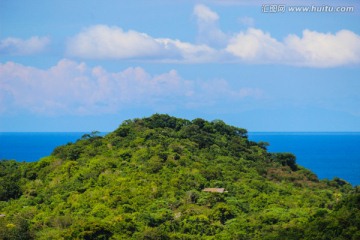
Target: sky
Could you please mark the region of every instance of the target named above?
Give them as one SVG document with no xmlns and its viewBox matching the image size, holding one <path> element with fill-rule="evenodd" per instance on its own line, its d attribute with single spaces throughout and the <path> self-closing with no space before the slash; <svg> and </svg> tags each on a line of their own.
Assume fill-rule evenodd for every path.
<svg viewBox="0 0 360 240">
<path fill-rule="evenodd" d="M 124 120 L 149 116 L 155 113 L 162 113 L 187 119 L 202 118 L 209 120 L 219 119 L 252 132 L 276 131 L 328 132 L 360 131 L 360 1 L 284 0 L 172 0 L 136 0 L 132 1 L 114 0 L 99 1 L 95 0 L 0 0 L 0 132 L 87 132 L 95 130 L 103 132 L 114 131 Z"/>
</svg>

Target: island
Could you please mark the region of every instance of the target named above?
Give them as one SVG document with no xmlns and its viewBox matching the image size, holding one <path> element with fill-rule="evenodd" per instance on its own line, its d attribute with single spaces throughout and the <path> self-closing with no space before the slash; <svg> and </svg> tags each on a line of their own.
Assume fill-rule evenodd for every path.
<svg viewBox="0 0 360 240">
<path fill-rule="evenodd" d="M 28 163 L 9 160 L 0 160 L 0 239 L 180 239 L 348 239 L 360 239 L 360 188 L 352 186 L 343 179 L 319 180 L 315 174 L 296 163 L 296 157 L 290 153 L 271 153 L 267 151 L 267 143 L 249 141 L 246 129 L 228 125 L 221 120 L 207 121 L 200 118 L 189 120 L 174 117 L 164 114 L 155 114 L 149 117 L 126 120 L 114 131 L 102 137 L 95 131 L 74 142 L 55 148 L 52 154 L 37 161 Z"/>
</svg>

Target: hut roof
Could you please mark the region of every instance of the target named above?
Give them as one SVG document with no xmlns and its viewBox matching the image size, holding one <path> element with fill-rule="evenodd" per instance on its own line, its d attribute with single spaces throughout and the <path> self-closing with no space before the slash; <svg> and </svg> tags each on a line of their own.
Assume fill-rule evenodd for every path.
<svg viewBox="0 0 360 240">
<path fill-rule="evenodd" d="M 223 193 L 228 191 L 225 191 L 225 188 L 204 188 L 203 191 L 206 192 L 212 192 Z"/>
</svg>

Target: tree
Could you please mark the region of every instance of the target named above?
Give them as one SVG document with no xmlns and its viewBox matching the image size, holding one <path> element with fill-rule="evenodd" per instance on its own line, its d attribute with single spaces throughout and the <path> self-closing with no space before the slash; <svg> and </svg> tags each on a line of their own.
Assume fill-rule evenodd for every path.
<svg viewBox="0 0 360 240">
<path fill-rule="evenodd" d="M 290 153 L 273 153 L 272 155 L 271 153 L 271 158 L 274 162 L 278 162 L 279 163 L 283 166 L 289 166 L 291 170 L 296 171 L 298 168 L 296 164 L 296 159 L 295 155 L 294 155 Z"/>
</svg>

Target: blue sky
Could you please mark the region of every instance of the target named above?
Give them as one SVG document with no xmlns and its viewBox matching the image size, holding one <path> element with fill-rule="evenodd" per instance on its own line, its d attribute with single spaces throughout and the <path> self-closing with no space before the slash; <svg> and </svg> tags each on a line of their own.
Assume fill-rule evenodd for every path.
<svg viewBox="0 0 360 240">
<path fill-rule="evenodd" d="M 165 113 L 179 117 L 191 119 L 198 117 L 210 120 L 221 119 L 230 124 L 245 128 L 251 131 L 360 131 L 360 1 L 306 1 L 298 0 L 286 1 L 266 0 L 262 1 L 238 0 L 132 1 L 58 0 L 50 1 L 0 0 L 0 131 L 112 131 L 124 120 L 159 113 Z M 312 12 L 290 12 L 292 6 L 313 7 Z M 270 7 L 285 7 L 281 12 L 269 12 Z M 336 12 L 336 7 L 351 7 L 347 12 Z M 323 7 L 331 7 L 334 11 L 330 12 Z"/>
</svg>

